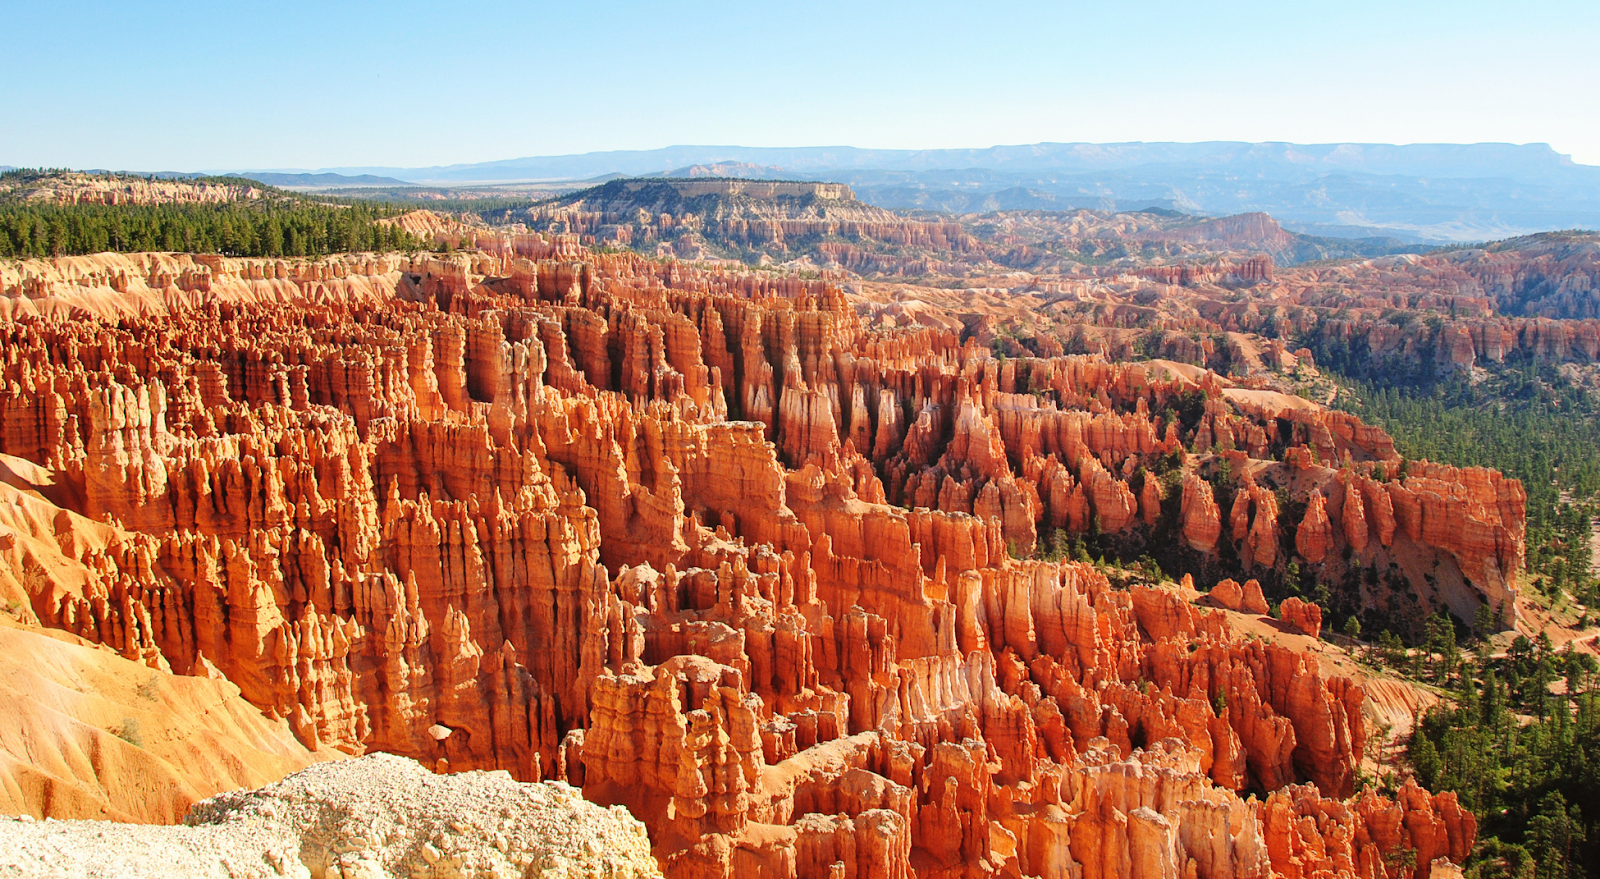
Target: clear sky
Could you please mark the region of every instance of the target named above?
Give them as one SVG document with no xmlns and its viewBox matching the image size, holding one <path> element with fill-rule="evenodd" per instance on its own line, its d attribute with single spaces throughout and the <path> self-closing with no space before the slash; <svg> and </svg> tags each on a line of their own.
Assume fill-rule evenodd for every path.
<svg viewBox="0 0 1600 879">
<path fill-rule="evenodd" d="M 1600 164 L 1600 2 L 1453 2 L 1278 0 L 1274 2 L 955 3 L 810 0 L 804 3 L 642 2 L 274 3 L 10 0 L 0 21 L 0 164 L 167 170 L 416 166 L 679 144 L 933 148 L 1058 141 L 1545 142 L 1587 164 Z"/>
</svg>

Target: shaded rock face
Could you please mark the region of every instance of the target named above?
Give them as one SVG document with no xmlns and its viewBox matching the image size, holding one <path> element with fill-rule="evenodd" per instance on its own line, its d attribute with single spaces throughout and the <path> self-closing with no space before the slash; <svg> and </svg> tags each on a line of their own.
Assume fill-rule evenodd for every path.
<svg viewBox="0 0 1600 879">
<path fill-rule="evenodd" d="M 128 258 L 123 286 L 141 291 L 131 315 L 105 275 L 36 262 L 19 269 L 40 280 L 0 327 L 4 451 L 52 469 L 111 536 L 60 542 L 79 577 L 16 577 L 18 597 L 36 620 L 176 674 L 220 674 L 311 747 L 404 754 L 440 771 L 504 769 L 520 780 L 560 779 L 643 820 L 668 876 L 1265 876 L 1274 872 L 1424 878 L 1388 855 L 1421 846 L 1459 861 L 1473 842 L 1472 820 L 1444 793 L 1348 803 L 1364 741 L 1361 688 L 1286 647 L 1234 638 L 1223 617 L 1158 586 L 1114 587 L 1093 564 L 1025 559 L 1044 528 L 1127 536 L 1170 520 L 1196 553 L 1245 542 L 1263 568 L 1283 540 L 1273 492 L 1236 488 L 1226 531 L 1212 484 L 1186 469 L 1165 492 L 1154 468 L 1213 446 L 1243 475 L 1291 474 L 1318 497 L 1345 497 L 1338 473 L 1316 461 L 1393 462 L 1387 438 L 1347 416 L 1224 395 L 1217 375 L 1192 380 L 1092 356 L 1000 361 L 942 329 L 867 331 L 837 287 L 789 277 L 735 274 L 577 249 L 570 240 L 523 235 L 482 243 L 479 254 L 388 259 L 364 276 L 345 263 L 220 262 L 205 273 L 218 298 L 179 289 L 157 258 Z M 1392 534 L 1505 573 L 1521 562 L 1515 484 L 1498 475 L 1418 466 L 1406 482 L 1358 483 L 1393 509 Z M 1158 411 L 1198 386 L 1207 397 L 1201 421 L 1186 428 Z M 1325 552 L 1354 526 L 1342 505 L 1312 521 Z M 63 302 L 94 303 L 119 319 L 54 319 Z M 1236 587 L 1240 610 L 1267 611 L 1259 582 Z M 1384 523 L 1373 501 L 1362 520 L 1381 543 Z"/>
<path fill-rule="evenodd" d="M 1447 372 L 1526 358 L 1546 362 L 1600 362 L 1600 234 L 1570 231 L 1545 233 L 1454 251 L 1302 265 L 1253 273 L 1228 261 L 1143 267 L 1137 274 L 1151 281 L 1220 294 L 1199 308 L 1205 319 L 1191 322 L 1196 328 L 1257 333 L 1273 338 L 1289 327 L 1342 370 L 1359 374 L 1401 366 Z M 1255 366 L 1253 354 L 1223 347 L 1204 352 L 1169 336 L 1158 336 L 1166 354 L 1219 367 L 1229 360 Z M 1191 311 L 1192 295 L 1180 295 L 1158 305 L 1164 326 Z M 1281 366 L 1311 365 L 1301 351 L 1293 358 L 1276 358 Z M 1407 312 L 1403 325 L 1389 319 L 1397 307 Z M 1293 302 L 1292 317 L 1279 309 Z M 1243 291 L 1238 280 L 1254 281 Z"/>
<path fill-rule="evenodd" d="M 1489 246 L 1420 257 L 1369 261 L 1338 269 L 1361 288 L 1381 285 L 1415 294 L 1459 297 L 1463 303 L 1483 300 L 1504 319 L 1458 322 L 1436 331 L 1450 341 L 1438 355 L 1468 366 L 1477 358 L 1496 360 L 1518 349 L 1543 347 L 1568 359 L 1593 359 L 1594 318 L 1600 317 L 1600 237 L 1591 232 L 1554 232 L 1497 242 Z M 1558 329 L 1557 336 L 1541 343 L 1537 338 L 1541 321 L 1545 330 Z M 1532 330 L 1535 338 L 1525 338 L 1526 330 Z M 1573 322 L 1555 325 L 1551 319 Z"/>
</svg>

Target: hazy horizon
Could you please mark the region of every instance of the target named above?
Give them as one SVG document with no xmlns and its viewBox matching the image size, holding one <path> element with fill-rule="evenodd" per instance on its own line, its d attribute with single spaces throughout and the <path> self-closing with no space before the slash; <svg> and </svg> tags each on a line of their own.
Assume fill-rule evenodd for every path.
<svg viewBox="0 0 1600 879">
<path fill-rule="evenodd" d="M 1600 163 L 1583 162 L 1545 142 L 1518 143 L 1487 141 L 1471 143 L 1444 143 L 1440 142 L 1394 143 L 1335 141 L 1314 144 L 1280 140 L 1249 141 L 1229 140 L 1179 141 L 1044 141 L 1022 144 L 992 144 L 984 146 L 926 147 L 909 146 L 863 147 L 853 144 L 789 144 L 777 146 L 754 146 L 746 144 L 673 144 L 641 149 L 596 150 L 574 153 L 508 156 L 477 162 L 457 162 L 419 166 L 391 166 L 360 164 L 313 167 L 224 167 L 193 169 L 96 169 L 131 172 L 227 173 L 239 171 L 312 174 L 335 173 L 347 174 L 410 171 L 448 170 L 510 163 L 648 154 L 682 150 L 776 151 L 839 150 L 916 153 L 953 152 L 971 152 L 1062 145 L 1085 145 L 1109 147 L 1178 145 L 1183 146 L 1202 146 L 1208 144 L 1280 145 L 1294 147 L 1357 146 L 1364 147 L 1506 147 L 1525 148 L 1546 147 L 1562 158 L 1582 167 L 1600 167 Z"/>
</svg>

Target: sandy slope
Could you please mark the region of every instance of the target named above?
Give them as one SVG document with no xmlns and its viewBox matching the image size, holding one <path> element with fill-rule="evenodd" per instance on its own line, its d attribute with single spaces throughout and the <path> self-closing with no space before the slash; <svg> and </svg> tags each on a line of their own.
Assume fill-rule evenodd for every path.
<svg viewBox="0 0 1600 879">
<path fill-rule="evenodd" d="M 228 681 L 173 675 L 150 669 L 60 632 L 31 629 L 0 616 L 0 703 L 7 709 L 0 712 L 0 812 L 62 818 L 99 818 L 156 823 L 177 822 L 192 803 L 222 791 L 263 785 L 314 763 L 343 754 L 310 752 L 295 739 L 284 720 L 270 720 L 240 697 L 238 689 Z"/>
<path fill-rule="evenodd" d="M 32 604 L 40 590 L 82 594 L 90 577 L 80 558 L 86 548 L 102 548 L 126 536 L 119 528 L 89 520 L 60 504 L 76 505 L 82 489 L 48 470 L 12 456 L 0 456 L 0 704 L 0 813 L 170 823 L 179 820 L 190 804 L 219 792 L 269 783 L 310 764 L 344 755 L 307 751 L 282 720 L 271 720 L 239 696 L 238 688 L 225 680 L 174 675 L 137 663 L 61 630 L 39 628 Z"/>
</svg>

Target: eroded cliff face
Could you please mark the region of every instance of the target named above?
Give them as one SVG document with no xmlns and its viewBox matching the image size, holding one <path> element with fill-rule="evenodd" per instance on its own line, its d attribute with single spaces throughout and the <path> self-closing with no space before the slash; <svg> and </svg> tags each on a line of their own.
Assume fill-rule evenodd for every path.
<svg viewBox="0 0 1600 879">
<path fill-rule="evenodd" d="M 900 274 L 908 248 L 956 257 L 979 251 L 978 243 L 959 222 L 913 219 L 856 200 L 853 192 L 844 184 L 702 178 L 698 179 L 620 179 L 506 215 L 505 220 L 523 222 L 540 231 L 581 235 L 597 243 L 687 258 L 759 250 L 768 259 L 790 260 L 807 254 L 835 268 Z"/>
<path fill-rule="evenodd" d="M 1276 336 L 1284 329 L 1299 339 L 1313 340 L 1325 353 L 1349 354 L 1343 368 L 1356 372 L 1377 365 L 1402 365 L 1446 372 L 1514 360 L 1595 363 L 1600 356 L 1600 239 L 1592 233 L 1548 233 L 1471 249 L 1283 269 L 1253 292 L 1256 302 L 1224 304 L 1211 313 L 1222 326 Z"/>
<path fill-rule="evenodd" d="M 60 538 L 61 570 L 7 580 L 34 619 L 177 674 L 221 674 L 311 747 L 406 754 L 442 771 L 502 768 L 522 780 L 563 779 L 643 820 L 668 876 L 1428 877 L 1434 857 L 1464 858 L 1476 827 L 1450 793 L 1351 798 L 1364 739 L 1361 687 L 1289 648 L 1241 637 L 1171 584 L 1113 585 L 1094 564 L 1026 559 L 1047 529 L 1135 536 L 1174 521 L 1195 553 L 1248 546 L 1253 564 L 1275 565 L 1274 553 L 1376 552 L 1397 542 L 1459 562 L 1461 601 L 1492 597 L 1521 562 L 1520 486 L 1493 473 L 1424 467 L 1398 482 L 1388 438 L 1352 418 L 1264 397 L 1228 397 L 1218 377 L 1082 356 L 1002 361 L 942 328 L 867 330 L 838 288 L 792 278 L 732 274 L 578 249 L 571 240 L 525 235 L 478 242 L 479 253 L 278 263 L 147 256 L 25 265 L 6 281 L 11 320 L 0 326 L 0 450 L 50 469 L 64 488 L 51 502 L 111 525 L 97 541 Z M 1241 485 L 1225 505 L 1196 471 L 1200 460 L 1228 460 Z M 1302 521 L 1283 522 L 1272 480 L 1309 505 Z M 1196 388 L 1207 396 L 1199 421 L 1185 425 L 1171 406 Z M 1285 617 L 1304 630 L 1321 624 L 1299 606 Z"/>
<path fill-rule="evenodd" d="M 159 178 L 125 174 L 103 173 L 53 172 L 38 174 L 21 174 L 0 182 L 0 199 L 55 205 L 95 204 L 104 205 L 209 204 L 257 200 L 270 196 L 266 187 L 235 178 L 224 180 L 201 180 Z"/>
<path fill-rule="evenodd" d="M 920 286 L 878 279 L 851 284 L 870 309 L 870 326 L 941 325 L 1009 356 L 1051 357 L 1066 353 L 1098 353 L 1117 360 L 1158 358 L 1208 367 L 1254 389 L 1286 386 L 1294 378 L 1312 377 L 1319 365 L 1344 375 L 1380 378 L 1392 369 L 1421 377 L 1527 361 L 1574 365 L 1587 372 L 1600 360 L 1600 235 L 1590 232 L 1545 233 L 1477 248 L 1366 259 L 1321 260 L 1299 265 L 1272 250 L 1270 229 L 1241 239 L 1199 233 L 1202 226 L 1250 230 L 1250 214 L 1173 228 L 1119 214 L 1079 223 L 1071 215 L 1036 212 L 1050 220 L 1005 213 L 964 220 L 990 262 L 980 265 L 962 251 L 931 249 L 900 261 L 905 272 L 933 276 Z M 1087 257 L 1115 247 L 1089 265 L 1070 262 L 1071 255 Z M 870 267 L 841 265 L 866 275 Z"/>
</svg>

